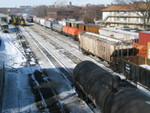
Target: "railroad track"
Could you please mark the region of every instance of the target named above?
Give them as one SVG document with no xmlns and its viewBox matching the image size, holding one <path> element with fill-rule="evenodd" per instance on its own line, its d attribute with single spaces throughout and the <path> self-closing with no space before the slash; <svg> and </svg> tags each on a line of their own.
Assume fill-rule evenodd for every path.
<svg viewBox="0 0 150 113">
<path fill-rule="evenodd" d="M 79 44 L 80 43 L 74 40 L 72 39 L 74 38 L 68 37 L 67 37 L 59 33 L 55 32 L 50 29 L 48 29 L 42 26 L 35 24 L 34 25 L 36 26 L 32 26 L 32 30 L 38 33 L 39 33 L 39 35 L 49 42 L 51 44 L 59 49 L 62 49 L 63 47 L 63 46 L 57 44 L 57 41 L 58 40 L 61 42 L 65 43 L 66 44 L 70 47 L 76 49 L 74 50 L 79 51 L 79 47 L 78 46 Z M 75 64 L 77 64 L 81 62 L 82 61 L 66 49 L 64 48 L 64 51 L 63 51 L 67 57 L 71 59 L 76 59 L 74 60 L 73 60 Z M 88 55 L 89 57 L 93 59 L 99 63 L 104 65 L 104 66 L 109 68 L 111 66 L 108 63 L 101 59 L 97 57 L 92 55 Z M 54 40 L 51 40 L 50 38 L 53 38 Z M 56 41 L 54 41 L 55 39 L 57 39 Z"/>
<path fill-rule="evenodd" d="M 33 87 L 33 91 L 36 95 L 37 98 L 35 99 L 38 101 L 37 105 L 40 111 L 40 112 L 47 113 L 65 113 L 65 111 L 62 104 L 61 104 L 60 100 L 55 92 L 55 90 L 50 86 L 50 82 L 48 78 L 47 80 L 47 77 L 43 72 L 35 56 L 24 37 L 21 32 L 19 34 L 21 38 L 20 41 L 21 46 L 25 49 L 24 50 L 24 55 L 27 56 L 25 57 L 30 59 L 27 59 L 27 66 L 30 68 L 31 72 L 31 77 L 30 81 Z M 35 69 L 32 69 L 33 63 L 33 58 L 35 63 L 34 65 L 38 66 L 37 69 L 38 67 L 37 71 L 38 69 L 41 75 L 39 76 L 41 77 L 37 76 L 40 74 L 36 73 Z M 25 44 L 27 48 L 24 48 L 23 44 L 24 46 Z M 49 98 L 49 100 L 46 99 Z M 32 60 L 32 64 L 31 62 Z"/>
<path fill-rule="evenodd" d="M 49 43 L 55 47 L 56 49 L 60 50 L 61 53 L 70 59 L 76 64 L 79 64 L 77 63 L 81 62 L 81 60 L 72 54 L 67 50 L 63 48 L 63 47 L 59 45 L 51 39 L 48 37 L 50 36 L 54 38 L 56 38 L 56 36 L 51 34 L 51 35 L 44 32 L 45 30 L 34 27 L 32 27 L 32 30 L 35 32 L 45 40 L 49 41 L 47 42 Z M 75 46 L 72 46 L 70 43 L 66 43 L 68 45 L 70 46 L 68 47 L 72 47 L 76 49 L 76 50 L 80 50 Z M 57 39 L 61 41 L 65 43 L 64 41 L 61 40 L 63 39 L 60 40 L 58 37 Z"/>
<path fill-rule="evenodd" d="M 56 67 L 59 72 L 63 77 L 67 81 L 68 85 L 73 86 L 72 74 L 73 74 L 72 70 L 68 69 L 65 65 L 66 64 L 62 64 L 64 63 L 58 59 L 54 54 L 47 50 L 47 48 L 43 45 L 41 45 L 43 44 L 34 37 L 34 36 L 35 35 L 30 32 L 25 28 L 23 28 L 34 41 L 35 42 L 37 46 L 44 55 L 45 53 L 45 57 L 47 57 L 47 60 L 48 58 L 51 63 L 52 61 L 52 64 Z M 92 103 L 88 103 L 89 108 L 95 113 L 97 112 L 93 111 L 98 109 L 94 107 Z M 75 88 L 73 87 L 72 87 L 73 89 Z M 39 32 L 38 34 L 40 34 Z"/>
<path fill-rule="evenodd" d="M 42 46 L 42 42 L 41 44 L 29 31 L 24 28 L 25 30 L 29 35 L 35 42 L 36 43 L 38 48 L 40 49 L 42 53 L 44 53 L 46 57 L 50 60 L 50 62 L 54 63 L 53 64 L 61 74 L 66 80 L 68 83 L 68 84 L 72 86 L 73 85 L 72 82 L 69 81 L 72 81 L 72 74 L 73 74 L 72 70 L 68 69 L 62 62 L 63 61 L 61 61 L 52 53 L 43 45 Z"/>
<path fill-rule="evenodd" d="M 32 28 L 36 26 L 36 28 L 37 28 L 44 32 L 50 36 L 55 37 L 53 38 L 58 38 L 56 39 L 62 42 L 66 43 L 72 48 L 74 48 L 78 50 L 80 48 L 78 46 L 79 42 L 75 41 L 73 38 L 69 37 L 67 37 L 57 32 L 51 30 L 51 29 L 43 27 L 44 26 L 40 26 L 36 24 L 35 23 L 33 27 L 32 25 Z M 69 40 L 68 41 L 68 39 L 69 39 Z"/>
</svg>

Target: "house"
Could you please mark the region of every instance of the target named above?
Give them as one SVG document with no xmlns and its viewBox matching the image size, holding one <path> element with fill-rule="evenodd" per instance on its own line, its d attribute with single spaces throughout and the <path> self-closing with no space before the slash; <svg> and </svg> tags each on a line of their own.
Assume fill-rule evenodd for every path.
<svg viewBox="0 0 150 113">
<path fill-rule="evenodd" d="M 102 17 L 103 21 L 103 24 L 104 22 L 106 26 L 112 26 L 118 28 L 125 26 L 131 27 L 134 28 L 141 28 L 142 30 L 143 26 L 143 23 L 144 21 L 141 11 L 145 11 L 147 6 L 146 4 L 142 2 L 143 3 L 131 4 L 124 4 L 124 5 L 122 4 L 112 5 L 109 7 L 102 10 L 103 18 Z"/>
</svg>

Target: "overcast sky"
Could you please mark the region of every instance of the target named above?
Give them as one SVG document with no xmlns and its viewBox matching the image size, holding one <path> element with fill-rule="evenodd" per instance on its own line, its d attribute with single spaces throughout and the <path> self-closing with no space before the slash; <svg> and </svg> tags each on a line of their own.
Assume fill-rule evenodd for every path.
<svg viewBox="0 0 150 113">
<path fill-rule="evenodd" d="M 70 1 L 71 1 L 73 5 L 83 5 L 88 3 L 95 4 L 109 4 L 113 2 L 115 0 L 0 0 L 0 7 L 18 7 L 24 5 L 32 5 L 30 6 L 37 5 L 52 5 L 56 3 L 58 4 L 62 3 L 60 4 L 68 4 L 69 2 Z"/>
</svg>

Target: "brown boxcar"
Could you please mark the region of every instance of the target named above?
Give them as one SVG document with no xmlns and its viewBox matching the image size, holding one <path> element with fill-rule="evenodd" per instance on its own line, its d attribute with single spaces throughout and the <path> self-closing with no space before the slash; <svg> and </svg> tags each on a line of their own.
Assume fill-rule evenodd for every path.
<svg viewBox="0 0 150 113">
<path fill-rule="evenodd" d="M 104 28 L 104 26 L 102 26 L 91 24 L 79 24 L 79 28 L 81 31 L 90 32 L 94 33 L 99 34 L 99 29 Z"/>
<path fill-rule="evenodd" d="M 86 52 L 94 54 L 94 55 L 99 57 L 111 63 L 115 63 L 118 57 L 119 58 L 121 57 L 133 55 L 134 53 L 133 45 L 126 42 L 124 42 L 120 40 L 107 37 L 101 36 L 97 34 L 87 32 L 83 32 L 78 35 L 79 41 L 80 42 L 79 46 L 83 52 L 87 51 Z"/>
</svg>

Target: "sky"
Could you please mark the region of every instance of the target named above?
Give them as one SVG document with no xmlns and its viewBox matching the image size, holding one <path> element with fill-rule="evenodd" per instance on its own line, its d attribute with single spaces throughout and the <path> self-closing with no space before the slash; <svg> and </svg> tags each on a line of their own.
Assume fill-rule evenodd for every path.
<svg viewBox="0 0 150 113">
<path fill-rule="evenodd" d="M 93 4 L 108 4 L 113 3 L 114 0 L 0 0 L 0 7 L 17 7 L 27 5 L 32 5 L 30 6 L 37 5 L 52 5 L 56 3 L 57 4 L 61 4 L 59 3 L 64 4 L 69 4 L 69 1 L 71 1 L 73 5 L 83 5 L 88 3 Z"/>
</svg>

